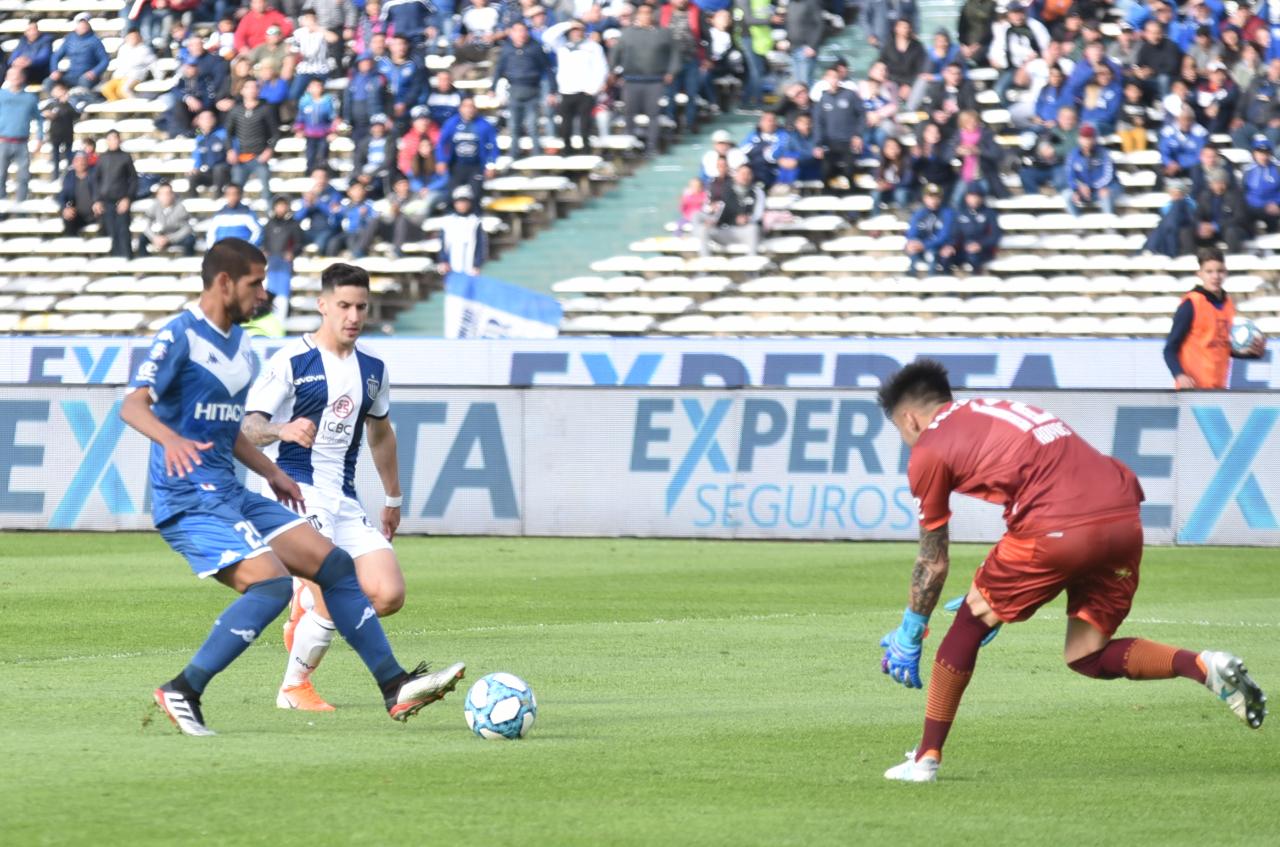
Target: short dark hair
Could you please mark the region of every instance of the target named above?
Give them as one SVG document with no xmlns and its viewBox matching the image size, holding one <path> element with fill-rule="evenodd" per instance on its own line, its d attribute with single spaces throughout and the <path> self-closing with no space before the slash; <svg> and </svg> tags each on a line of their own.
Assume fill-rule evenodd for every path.
<svg viewBox="0 0 1280 847">
<path fill-rule="evenodd" d="M 1220 248 L 1214 247 L 1206 247 L 1198 251 L 1197 255 L 1198 265 L 1202 268 L 1207 262 L 1216 261 L 1225 264 L 1225 257 L 1224 253 Z"/>
<path fill-rule="evenodd" d="M 326 268 L 321 274 L 321 287 L 323 292 L 333 292 L 337 287 L 352 286 L 370 289 L 370 282 L 368 272 L 362 268 L 346 263 L 334 263 Z"/>
<path fill-rule="evenodd" d="M 902 403 L 949 403 L 953 398 L 946 368 L 940 362 L 930 359 L 918 359 L 903 368 L 881 387 L 878 393 L 878 400 L 886 416 L 890 418 Z"/>
<path fill-rule="evenodd" d="M 218 275 L 224 272 L 235 281 L 248 275 L 254 265 L 266 266 L 268 260 L 259 248 L 242 239 L 231 237 L 216 242 L 206 253 L 202 262 L 201 275 L 204 289 L 209 289 Z"/>
</svg>

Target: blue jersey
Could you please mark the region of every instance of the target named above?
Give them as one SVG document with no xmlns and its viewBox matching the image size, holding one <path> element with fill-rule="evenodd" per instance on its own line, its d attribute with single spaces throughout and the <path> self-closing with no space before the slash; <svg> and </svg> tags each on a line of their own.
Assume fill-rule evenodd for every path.
<svg viewBox="0 0 1280 847">
<path fill-rule="evenodd" d="M 496 161 L 498 152 L 496 130 L 487 120 L 478 117 L 470 121 L 464 121 L 458 113 L 443 126 L 436 148 L 436 158 L 438 162 L 472 165 L 491 165 Z"/>
<path fill-rule="evenodd" d="M 367 417 L 385 418 L 389 410 L 389 386 L 384 362 L 358 348 L 345 358 L 317 347 L 308 335 L 292 341 L 272 356 L 262 374 L 249 393 L 246 410 L 263 414 L 280 424 L 299 418 L 310 419 L 316 426 L 316 435 L 311 449 L 291 442 L 278 442 L 265 451 L 296 481 L 355 498 L 355 469 Z"/>
<path fill-rule="evenodd" d="M 185 477 L 167 476 L 162 446 L 152 442 L 148 472 L 153 490 L 152 511 L 156 525 L 187 510 L 199 508 L 211 498 L 241 487 L 236 477 L 233 450 L 240 429 L 246 397 L 258 364 L 247 335 L 235 324 L 226 334 L 209 322 L 198 306 L 193 306 L 169 322 L 155 337 L 148 358 L 140 364 L 130 383 L 130 389 L 149 388 L 153 399 L 152 409 L 157 418 L 181 436 L 199 442 L 211 442 L 213 446 L 200 454 L 202 463 Z"/>
</svg>

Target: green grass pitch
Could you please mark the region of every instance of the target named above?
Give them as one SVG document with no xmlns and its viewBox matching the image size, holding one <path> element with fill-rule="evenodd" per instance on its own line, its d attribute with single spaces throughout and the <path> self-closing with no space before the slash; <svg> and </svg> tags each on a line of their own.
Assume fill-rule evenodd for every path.
<svg viewBox="0 0 1280 847">
<path fill-rule="evenodd" d="M 273 696 L 286 658 L 275 626 L 205 693 L 205 712 L 217 739 L 182 738 L 150 705 L 150 690 L 181 668 L 231 594 L 213 582 L 198 582 L 155 534 L 6 534 L 0 545 L 0 844 L 456 845 L 1183 844 L 1275 844 L 1280 836 L 1280 713 L 1260 731 L 1249 730 L 1208 693 L 1186 681 L 1097 682 L 1072 674 L 1060 660 L 1064 623 L 1061 599 L 983 649 L 936 786 L 888 785 L 880 774 L 917 741 L 925 695 L 895 686 L 879 672 L 877 640 L 897 623 L 906 595 L 914 545 L 603 540 L 406 538 L 397 543 L 410 588 L 406 608 L 385 624 L 402 662 L 466 660 L 469 674 L 459 691 L 403 726 L 387 719 L 372 682 L 350 649 L 337 644 L 315 679 L 337 713 L 316 715 L 276 710 Z M 1260 684 L 1280 691 L 1279 564 L 1275 550 L 1150 549 L 1135 609 L 1122 632 L 1190 647 L 1230 649 L 1244 656 Z M 540 698 L 539 723 L 526 741 L 488 742 L 469 735 L 461 704 L 467 682 L 498 669 L 528 678 Z M 946 597 L 966 587 L 983 548 L 959 545 Z M 926 659 L 950 620 L 938 612 Z"/>
</svg>

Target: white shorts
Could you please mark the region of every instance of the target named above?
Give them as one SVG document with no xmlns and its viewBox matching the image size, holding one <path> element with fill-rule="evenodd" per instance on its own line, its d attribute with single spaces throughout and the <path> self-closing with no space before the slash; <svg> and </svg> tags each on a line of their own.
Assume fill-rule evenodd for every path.
<svg viewBox="0 0 1280 847">
<path fill-rule="evenodd" d="M 355 559 L 374 551 L 392 549 L 392 545 L 368 519 L 360 503 L 354 499 L 341 494 L 326 492 L 311 485 L 299 483 L 306 508 L 305 517 L 320 533 Z"/>
</svg>

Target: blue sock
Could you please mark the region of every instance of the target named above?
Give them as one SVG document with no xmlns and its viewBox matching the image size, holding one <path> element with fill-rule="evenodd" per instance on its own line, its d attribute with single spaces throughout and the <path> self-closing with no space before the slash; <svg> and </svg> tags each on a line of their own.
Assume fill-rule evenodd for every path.
<svg viewBox="0 0 1280 847">
<path fill-rule="evenodd" d="M 335 547 L 326 557 L 313 580 L 321 587 L 325 604 L 338 631 L 362 659 L 381 687 L 403 675 L 404 671 L 395 658 L 376 613 L 358 583 L 352 558 L 342 549 Z"/>
<path fill-rule="evenodd" d="M 182 674 L 190 688 L 197 695 L 201 694 L 212 677 L 230 665 L 287 606 L 292 596 L 292 580 L 288 577 L 279 577 L 254 584 L 222 612 L 209 635 Z"/>
</svg>

